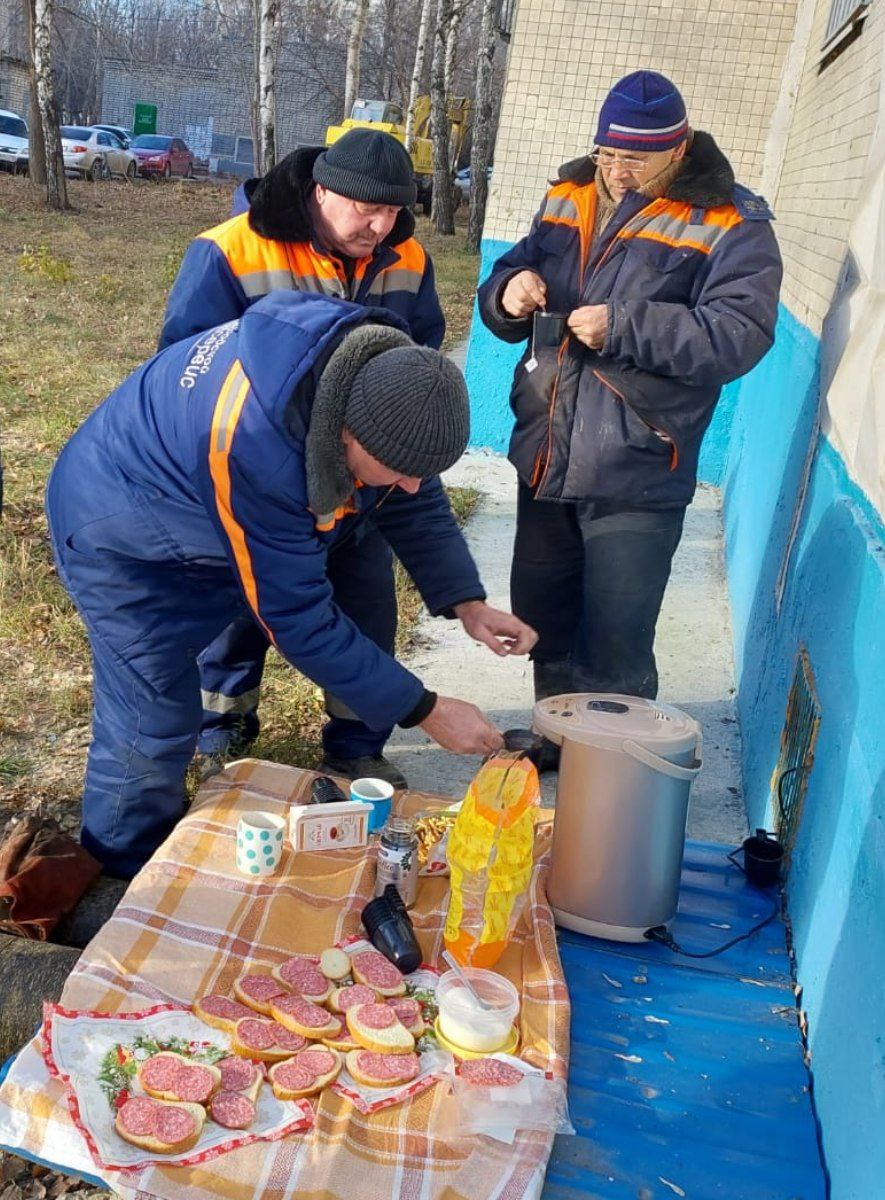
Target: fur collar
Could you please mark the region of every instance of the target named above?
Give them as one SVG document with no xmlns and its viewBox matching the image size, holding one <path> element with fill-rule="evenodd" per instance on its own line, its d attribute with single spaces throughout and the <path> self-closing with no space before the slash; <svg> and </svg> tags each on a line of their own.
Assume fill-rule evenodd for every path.
<svg viewBox="0 0 885 1200">
<path fill-rule="evenodd" d="M 301 148 L 290 153 L 256 183 L 250 197 L 249 224 L 253 231 L 270 240 L 286 242 L 303 242 L 311 240 L 312 231 L 308 201 L 314 186 L 312 172 L 314 161 L 325 148 L 315 146 Z M 382 244 L 393 247 L 413 236 L 415 226 L 414 217 L 408 208 L 402 208 L 390 233 Z"/>
<path fill-rule="evenodd" d="M 399 329 L 379 324 L 368 323 L 359 326 L 345 335 L 327 361 L 317 384 L 306 440 L 306 475 L 309 507 L 322 523 L 330 519 L 338 507 L 344 504 L 354 491 L 355 481 L 346 464 L 342 435 L 350 392 L 357 374 L 376 355 L 398 346 L 412 346 L 411 339 Z"/>
<path fill-rule="evenodd" d="M 710 134 L 700 131 L 695 131 L 689 151 L 682 162 L 681 168 L 667 186 L 666 197 L 671 200 L 685 202 L 699 208 L 711 208 L 732 202 L 735 179 L 731 165 Z M 559 170 L 558 182 L 572 182 L 580 186 L 593 182 L 597 168 L 588 155 L 564 163 Z"/>
</svg>

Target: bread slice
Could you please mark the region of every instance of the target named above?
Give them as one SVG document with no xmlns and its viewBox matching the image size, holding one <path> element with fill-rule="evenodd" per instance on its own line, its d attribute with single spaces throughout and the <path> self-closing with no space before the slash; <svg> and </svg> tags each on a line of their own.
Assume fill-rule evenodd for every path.
<svg viewBox="0 0 885 1200">
<path fill-rule="evenodd" d="M 339 982 L 349 976 L 351 971 L 351 957 L 339 948 L 328 948 L 322 952 L 320 957 L 319 968 L 326 977 L 335 982 Z"/>
<path fill-rule="evenodd" d="M 387 1054 L 407 1054 L 414 1051 L 415 1039 L 400 1021 L 393 1010 L 386 1005 L 380 1004 L 359 1005 L 348 1010 L 345 1017 L 349 1033 L 360 1046 L 369 1050 Z"/>
<path fill-rule="evenodd" d="M 321 971 L 318 965 L 309 963 L 299 970 L 291 972 L 291 966 L 294 960 L 272 967 L 272 977 L 284 988 L 317 1004 L 322 1004 L 327 1001 L 333 989 L 333 985 Z"/>
<path fill-rule="evenodd" d="M 250 1016 L 253 1010 L 235 1000 L 217 993 L 213 993 L 201 997 L 195 1000 L 192 1006 L 194 1014 L 205 1023 L 226 1033 L 233 1033 L 237 1020 Z"/>
<path fill-rule="evenodd" d="M 258 1012 L 265 1016 L 270 1016 L 270 1001 L 278 995 L 288 994 L 289 986 L 276 978 L 272 974 L 250 973 L 241 976 L 234 981 L 233 988 L 237 1000 L 254 1011 Z M 253 992 L 252 988 L 259 989 Z"/>
<path fill-rule="evenodd" d="M 116 1132 L 126 1141 L 153 1154 L 171 1154 L 184 1153 L 195 1146 L 202 1132 L 206 1118 L 206 1111 L 200 1104 L 180 1103 L 174 1104 L 139 1096 L 130 1098 L 118 1111 L 115 1121 Z M 137 1105 L 154 1104 L 159 1109 L 170 1109 L 185 1110 L 193 1119 L 188 1136 L 171 1141 L 161 1140 L 156 1131 L 140 1134 L 126 1127 L 127 1117 L 127 1108 L 133 1103 Z"/>
<path fill-rule="evenodd" d="M 340 1032 L 340 1018 L 322 1008 L 303 997 L 292 994 L 271 1002 L 271 1014 L 273 1018 L 290 1031 L 310 1040 L 320 1041 L 323 1037 L 335 1035 Z"/>
<path fill-rule="evenodd" d="M 354 980 L 372 988 L 379 996 L 388 997 L 403 996 L 406 992 L 405 982 L 399 971 L 378 951 L 371 949 L 357 952 L 351 956 L 351 969 Z"/>
<path fill-rule="evenodd" d="M 248 1041 L 244 1041 L 240 1036 L 240 1028 L 243 1022 L 237 1022 L 231 1042 L 233 1052 L 241 1057 L 266 1063 L 274 1063 L 283 1061 L 291 1057 L 299 1049 L 303 1049 L 303 1044 L 296 1046 L 282 1044 L 275 1041 L 264 1047 L 255 1046 Z M 244 1019 L 249 1022 L 258 1021 L 262 1019 L 253 1017 Z M 271 1026 L 275 1023 L 268 1018 L 263 1024 Z"/>
<path fill-rule="evenodd" d="M 321 1039 L 322 1044 L 329 1048 L 346 1054 L 348 1051 L 361 1048 L 359 1044 L 344 1030 L 339 1036 L 334 1036 Z"/>
<path fill-rule="evenodd" d="M 329 998 L 328 1005 L 331 1011 L 344 1015 L 349 1007 L 362 1003 L 374 1003 L 378 998 L 377 993 L 371 988 L 361 984 L 351 986 L 334 988 Z"/>
<path fill-rule="evenodd" d="M 389 999 L 387 1005 L 392 1008 L 401 1022 L 416 1040 L 423 1036 L 427 1029 L 420 1003 L 415 999 L 407 997 Z"/>
<path fill-rule="evenodd" d="M 246 1097 L 256 1104 L 259 1096 L 264 1079 L 264 1074 L 263 1070 L 250 1061 L 249 1065 L 254 1068 L 254 1077 L 251 1083 L 244 1087 L 225 1087 L 223 1064 L 219 1063 L 219 1071 L 222 1076 L 221 1090 L 230 1090 Z"/>
<path fill-rule="evenodd" d="M 369 1087 L 390 1088 L 400 1086 L 409 1082 L 420 1074 L 421 1067 L 419 1057 L 414 1053 L 398 1055 L 380 1054 L 373 1060 L 372 1053 L 362 1049 L 351 1051 L 346 1055 L 345 1062 L 349 1074 L 359 1083 Z"/>
<path fill-rule="evenodd" d="M 328 1053 L 334 1060 L 334 1065 L 326 1072 L 316 1076 L 308 1066 L 311 1054 L 324 1053 L 325 1050 L 309 1049 L 297 1053 L 289 1062 L 277 1064 L 269 1069 L 268 1078 L 276 1097 L 281 1100 L 295 1100 L 317 1094 L 336 1079 L 342 1068 L 344 1060 L 341 1054 L 329 1048 Z"/>
<path fill-rule="evenodd" d="M 150 1057 L 139 1064 L 137 1071 L 139 1083 L 147 1095 L 159 1100 L 186 1103 L 205 1104 L 221 1085 L 221 1073 L 216 1066 L 192 1061 L 174 1052 L 165 1051 Z M 188 1094 L 186 1088 L 189 1073 L 196 1092 Z M 173 1077 L 175 1067 L 180 1071 L 177 1081 Z M 155 1071 L 159 1079 L 150 1078 Z M 166 1081 L 161 1078 L 165 1073 Z"/>
</svg>

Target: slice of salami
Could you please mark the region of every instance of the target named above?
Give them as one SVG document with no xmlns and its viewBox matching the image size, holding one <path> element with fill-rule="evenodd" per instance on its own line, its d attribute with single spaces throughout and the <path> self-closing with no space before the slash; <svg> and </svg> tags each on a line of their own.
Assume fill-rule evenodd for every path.
<svg viewBox="0 0 885 1200">
<path fill-rule="evenodd" d="M 328 1025 L 330 1021 L 330 1013 L 312 1002 L 294 994 L 289 994 L 274 1000 L 274 1006 L 291 1017 L 301 1025 L 310 1028 L 322 1028 Z"/>
<path fill-rule="evenodd" d="M 128 1099 L 119 1110 L 118 1117 L 123 1128 L 131 1135 L 138 1137 L 150 1136 L 154 1133 L 159 1108 L 158 1101 L 142 1096 L 136 1096 Z"/>
<path fill-rule="evenodd" d="M 160 1141 L 167 1144 L 173 1144 L 184 1140 L 193 1135 L 197 1128 L 195 1117 L 185 1109 L 160 1103 L 155 1125 L 154 1136 Z"/>
<path fill-rule="evenodd" d="M 168 1092 L 174 1090 L 174 1086 L 177 1075 L 182 1066 L 182 1062 L 167 1051 L 153 1056 L 145 1061 L 140 1067 L 139 1076 L 145 1088 L 159 1092 Z"/>
<path fill-rule="evenodd" d="M 419 1020 L 424 1020 L 420 1003 L 412 998 L 397 998 L 388 1000 L 388 1005 L 404 1025 L 409 1026 L 414 1024 Z"/>
<path fill-rule="evenodd" d="M 236 1036 L 239 1042 L 248 1049 L 259 1050 L 268 1050 L 275 1042 L 272 1022 L 253 1018 L 247 1018 L 236 1023 Z"/>
<path fill-rule="evenodd" d="M 306 1039 L 300 1034 L 294 1032 L 287 1029 L 278 1022 L 273 1021 L 272 1025 L 274 1044 L 286 1050 L 293 1052 L 300 1050 L 308 1044 Z"/>
<path fill-rule="evenodd" d="M 513 1065 L 494 1058 L 480 1058 L 464 1061 L 459 1068 L 459 1077 L 472 1084 L 491 1087 L 502 1086 L 512 1086 L 520 1082 L 524 1077 L 523 1072 Z"/>
<path fill-rule="evenodd" d="M 203 1103 L 208 1099 L 215 1086 L 215 1079 L 212 1073 L 204 1066 L 195 1064 L 180 1066 L 174 1078 L 172 1089 L 180 1100 L 192 1103 Z"/>
<path fill-rule="evenodd" d="M 389 1079 L 412 1079 L 420 1073 L 420 1060 L 416 1054 L 388 1054 L 364 1050 L 359 1052 L 357 1062 L 359 1069 L 372 1078 L 380 1080 Z"/>
<path fill-rule="evenodd" d="M 236 1056 L 232 1056 L 221 1060 L 217 1064 L 221 1074 L 221 1092 L 238 1092 L 249 1088 L 255 1081 L 258 1071 L 254 1064 Z"/>
<path fill-rule="evenodd" d="M 266 1003 L 273 998 L 287 994 L 287 989 L 270 976 L 253 974 L 241 976 L 237 982 L 241 991 L 259 1003 Z"/>
<path fill-rule="evenodd" d="M 338 1008 L 344 1012 L 356 1005 L 376 1003 L 376 994 L 369 986 L 357 984 L 352 986 L 340 989 L 335 997 Z"/>
<path fill-rule="evenodd" d="M 252 1011 L 239 1002 L 226 996 L 215 994 L 211 994 L 200 998 L 196 1003 L 208 1013 L 222 1019 L 234 1021 L 250 1016 Z"/>
<path fill-rule="evenodd" d="M 370 985 L 382 988 L 393 988 L 402 984 L 403 976 L 383 955 L 376 951 L 363 951 L 353 956 L 353 964 Z"/>
<path fill-rule="evenodd" d="M 272 1080 L 280 1087 L 291 1091 L 303 1091 L 309 1088 L 314 1084 L 316 1077 L 313 1073 L 299 1066 L 294 1062 L 287 1062 L 278 1066 L 273 1072 Z"/>
<path fill-rule="evenodd" d="M 325 1075 L 334 1070 L 338 1061 L 331 1051 L 320 1049 L 308 1049 L 298 1054 L 295 1059 L 295 1064 L 312 1073 L 317 1077 Z"/>
<path fill-rule="evenodd" d="M 233 1091 L 222 1090 L 213 1097 L 210 1103 L 210 1115 L 216 1123 L 226 1128 L 235 1129 L 246 1129 L 254 1121 L 256 1114 L 256 1107 L 250 1099 Z"/>
<path fill-rule="evenodd" d="M 385 1004 L 372 1003 L 362 1005 L 352 1010 L 354 1017 L 359 1023 L 367 1028 L 375 1030 L 382 1030 L 390 1028 L 399 1022 L 396 1013 Z"/>
<path fill-rule="evenodd" d="M 327 993 L 330 985 L 328 979 L 316 968 L 310 967 L 291 974 L 282 975 L 292 989 L 299 994 L 311 996 L 321 996 Z"/>
</svg>

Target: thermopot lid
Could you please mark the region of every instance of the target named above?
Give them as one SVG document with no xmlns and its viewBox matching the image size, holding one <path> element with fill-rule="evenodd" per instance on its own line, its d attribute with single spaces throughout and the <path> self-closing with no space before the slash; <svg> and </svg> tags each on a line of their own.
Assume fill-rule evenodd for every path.
<svg viewBox="0 0 885 1200">
<path fill-rule="evenodd" d="M 535 704 L 533 711 L 533 727 L 559 746 L 566 740 L 619 751 L 625 739 L 636 742 L 664 758 L 694 750 L 700 758 L 701 728 L 697 721 L 676 707 L 644 698 L 608 693 L 574 693 L 544 699 Z"/>
</svg>

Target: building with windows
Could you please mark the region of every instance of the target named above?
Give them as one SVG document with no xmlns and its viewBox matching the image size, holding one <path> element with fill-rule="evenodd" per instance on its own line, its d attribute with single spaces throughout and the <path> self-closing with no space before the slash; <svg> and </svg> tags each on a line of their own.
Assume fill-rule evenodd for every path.
<svg viewBox="0 0 885 1200">
<path fill-rule="evenodd" d="M 672 77 L 685 95 L 693 127 L 709 130 L 728 155 L 741 182 L 764 194 L 773 209 L 786 271 L 775 347 L 752 373 L 725 390 L 703 448 L 701 478 L 721 488 L 748 823 L 778 829 L 790 850 L 787 894 L 823 1150 L 835 1200 L 882 1195 L 885 1176 L 885 1029 L 885 702 L 885 393 L 882 358 L 885 351 L 885 7 L 873 0 L 657 0 L 637 6 L 598 0 L 519 0 L 512 15 L 508 68 L 482 254 L 482 273 L 524 233 L 559 163 L 589 151 L 599 105 L 614 80 L 643 66 Z M 505 450 L 511 423 L 506 399 L 519 351 L 493 338 L 476 318 L 467 361 L 475 444 Z"/>
</svg>

